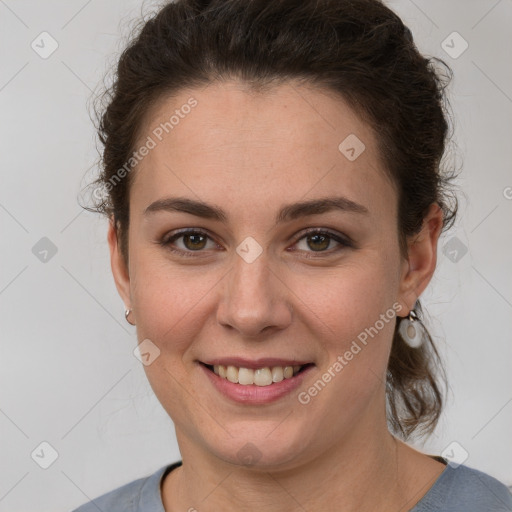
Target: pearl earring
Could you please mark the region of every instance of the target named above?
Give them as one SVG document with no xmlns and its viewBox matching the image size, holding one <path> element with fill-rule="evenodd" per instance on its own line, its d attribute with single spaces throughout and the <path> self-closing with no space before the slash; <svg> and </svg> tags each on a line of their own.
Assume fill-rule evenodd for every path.
<svg viewBox="0 0 512 512">
<path fill-rule="evenodd" d="M 412 348 L 418 348 L 422 345 L 425 331 L 414 309 L 412 309 L 407 317 L 402 318 L 398 331 L 404 342 Z"/>
</svg>

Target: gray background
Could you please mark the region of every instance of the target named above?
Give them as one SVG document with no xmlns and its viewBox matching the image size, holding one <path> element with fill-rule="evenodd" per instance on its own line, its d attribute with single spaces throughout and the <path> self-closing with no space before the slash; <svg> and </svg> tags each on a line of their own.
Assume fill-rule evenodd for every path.
<svg viewBox="0 0 512 512">
<path fill-rule="evenodd" d="M 64 511 L 117 486 L 179 459 L 172 423 L 154 397 L 139 362 L 132 353 L 136 343 L 135 330 L 124 322 L 123 309 L 110 273 L 105 220 L 80 208 L 76 200 L 81 188 L 92 179 L 97 156 L 87 104 L 129 32 L 129 22 L 141 14 L 141 1 L 101 0 L 0 0 L 0 53 L 1 159 L 0 218 L 1 227 L 0 306 L 1 315 L 0 434 L 1 442 L 0 511 Z M 510 65 L 512 12 L 512 0 L 448 1 L 403 0 L 388 2 L 410 27 L 421 51 L 444 58 L 456 72 L 450 95 L 456 119 L 455 165 L 464 167 L 459 183 L 464 192 L 458 225 L 440 241 L 438 272 L 423 298 L 429 312 L 431 326 L 446 363 L 451 386 L 450 399 L 438 429 L 426 443 L 416 445 L 429 453 L 441 453 L 489 473 L 512 485 L 512 374 L 510 370 L 512 358 L 512 253 L 511 232 L 512 208 L 512 70 Z M 44 60 L 31 47 L 32 41 L 42 46 L 40 33 L 46 31 L 59 43 L 56 51 Z M 46 470 L 39 467 L 52 461 L 52 449 L 40 443 L 48 442 L 59 456 Z M 459 56 L 464 41 L 452 32 L 457 31 L 470 46 Z M 50 40 L 45 38 L 44 51 L 50 49 Z M 441 45 L 450 45 L 451 57 Z"/>
</svg>

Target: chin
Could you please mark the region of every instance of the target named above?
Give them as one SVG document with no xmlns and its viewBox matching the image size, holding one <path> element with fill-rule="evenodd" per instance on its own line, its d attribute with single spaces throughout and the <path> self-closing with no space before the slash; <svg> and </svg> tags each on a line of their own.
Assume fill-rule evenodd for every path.
<svg viewBox="0 0 512 512">
<path fill-rule="evenodd" d="M 260 428 L 251 433 L 251 428 L 245 428 L 242 434 L 226 438 L 221 442 L 213 442 L 208 448 L 213 455 L 227 463 L 242 467 L 265 470 L 291 467 L 299 458 L 303 458 L 307 449 L 305 442 L 305 436 L 296 431 L 292 432 L 288 429 L 283 429 L 278 433 L 279 427 L 273 422 L 263 433 Z"/>
</svg>

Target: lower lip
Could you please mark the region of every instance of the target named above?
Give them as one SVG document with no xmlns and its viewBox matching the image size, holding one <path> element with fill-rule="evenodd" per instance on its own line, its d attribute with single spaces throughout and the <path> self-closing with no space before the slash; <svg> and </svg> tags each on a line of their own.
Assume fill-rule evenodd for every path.
<svg viewBox="0 0 512 512">
<path fill-rule="evenodd" d="M 198 364 L 211 382 L 220 393 L 234 401 L 252 405 L 260 405 L 270 403 L 276 401 L 292 392 L 299 387 L 305 377 L 313 367 L 313 365 L 309 366 L 296 375 L 291 378 L 284 379 L 280 382 L 266 386 L 248 385 L 242 385 L 237 383 L 233 383 L 224 378 L 220 377 L 200 363 Z"/>
</svg>

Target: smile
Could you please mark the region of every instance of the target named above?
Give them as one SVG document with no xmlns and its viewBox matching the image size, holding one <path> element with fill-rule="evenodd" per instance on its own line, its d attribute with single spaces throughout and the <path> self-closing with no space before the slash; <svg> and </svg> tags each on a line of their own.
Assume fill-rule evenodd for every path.
<svg viewBox="0 0 512 512">
<path fill-rule="evenodd" d="M 287 395 L 298 387 L 306 375 L 316 365 L 312 363 L 296 364 L 277 364 L 284 361 L 272 360 L 254 362 L 230 360 L 217 360 L 208 364 L 201 361 L 199 365 L 215 388 L 223 395 L 238 402 L 257 404 L 269 403 Z"/>
<path fill-rule="evenodd" d="M 298 374 L 306 365 L 282 366 L 265 367 L 256 369 L 232 366 L 218 365 L 209 366 L 207 367 L 220 377 L 226 379 L 230 382 L 245 385 L 268 386 L 282 381 L 285 379 L 289 379 Z"/>
</svg>

